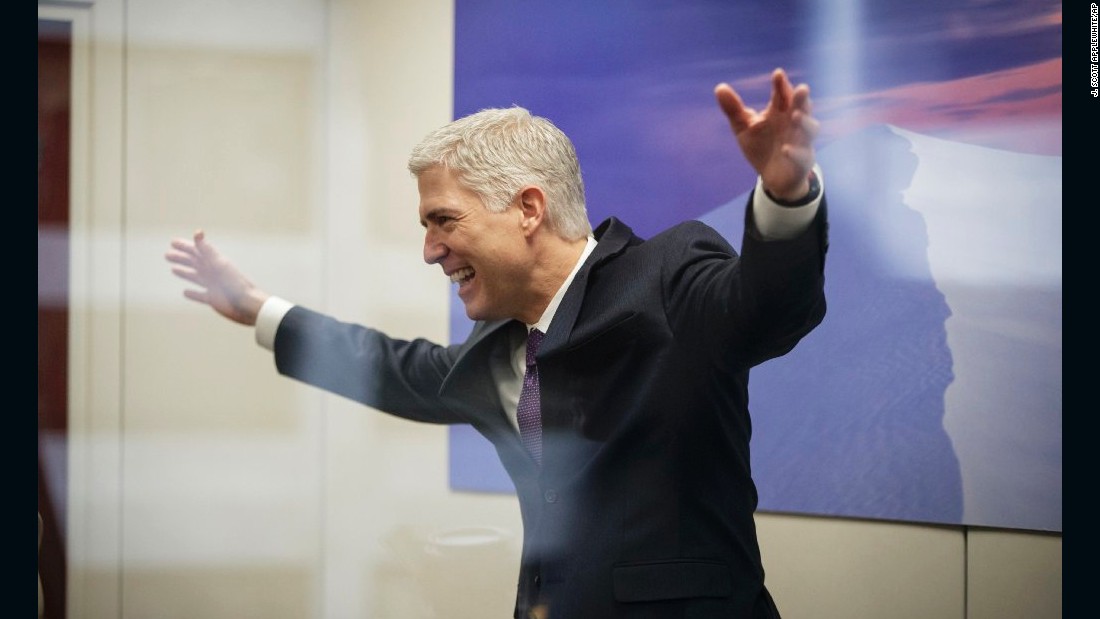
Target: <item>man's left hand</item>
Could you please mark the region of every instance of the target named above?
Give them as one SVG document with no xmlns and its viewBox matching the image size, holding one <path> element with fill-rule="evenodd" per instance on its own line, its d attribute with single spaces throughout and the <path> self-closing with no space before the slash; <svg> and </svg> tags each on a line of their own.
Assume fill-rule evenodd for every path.
<svg viewBox="0 0 1100 619">
<path fill-rule="evenodd" d="M 715 96 L 729 123 L 747 160 L 761 177 L 765 189 L 775 198 L 787 201 L 796 201 L 809 193 L 809 173 L 815 163 L 813 143 L 819 128 L 819 123 L 811 114 L 812 107 L 808 85 L 803 84 L 793 87 L 783 69 L 776 69 L 772 75 L 772 95 L 767 107 L 761 112 L 746 106 L 736 91 L 729 84 L 721 83 L 715 89 Z"/>
</svg>

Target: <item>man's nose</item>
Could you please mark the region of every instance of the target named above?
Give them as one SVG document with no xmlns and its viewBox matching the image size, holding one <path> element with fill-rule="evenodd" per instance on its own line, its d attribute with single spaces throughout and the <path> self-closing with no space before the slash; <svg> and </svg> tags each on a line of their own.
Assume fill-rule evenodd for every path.
<svg viewBox="0 0 1100 619">
<path fill-rule="evenodd" d="M 438 240 L 433 233 L 429 231 L 425 236 L 423 255 L 424 261 L 428 264 L 434 264 L 438 263 L 447 255 L 448 251 L 445 245 Z"/>
</svg>

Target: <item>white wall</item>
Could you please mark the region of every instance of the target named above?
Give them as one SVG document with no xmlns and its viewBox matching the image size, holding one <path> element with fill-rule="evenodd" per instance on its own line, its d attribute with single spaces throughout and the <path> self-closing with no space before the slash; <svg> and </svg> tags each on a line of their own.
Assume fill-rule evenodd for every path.
<svg viewBox="0 0 1100 619">
<path fill-rule="evenodd" d="M 184 299 L 162 256 L 170 240 L 199 228 L 261 286 L 275 294 L 404 337 L 447 338 L 447 280 L 421 262 L 415 184 L 403 168 L 408 152 L 424 133 L 451 119 L 454 7 L 447 0 L 265 0 L 239 1 L 100 0 L 80 12 L 90 34 L 87 73 L 74 133 L 88 142 L 75 181 L 81 213 L 75 311 L 69 595 L 71 617 L 180 618 L 483 618 L 510 616 L 519 551 L 520 517 L 513 497 L 449 492 L 446 477 L 446 429 L 393 419 L 276 376 L 270 356 L 252 342 L 252 332 Z M 1061 536 L 764 514 L 758 520 L 769 584 L 785 617 L 1041 618 L 1061 616 Z"/>
</svg>

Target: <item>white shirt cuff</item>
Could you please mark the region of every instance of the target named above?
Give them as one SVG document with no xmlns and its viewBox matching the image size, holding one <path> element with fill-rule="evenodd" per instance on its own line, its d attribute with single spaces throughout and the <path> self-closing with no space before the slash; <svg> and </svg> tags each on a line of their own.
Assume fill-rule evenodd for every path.
<svg viewBox="0 0 1100 619">
<path fill-rule="evenodd" d="M 255 327 L 255 341 L 262 347 L 270 351 L 274 351 L 275 336 L 280 323 L 287 312 L 294 307 L 294 304 L 275 296 L 271 296 L 262 306 L 257 316 Z"/>
<path fill-rule="evenodd" d="M 766 195 L 762 183 L 762 179 L 758 176 L 753 199 L 753 213 L 757 229 L 766 240 L 784 240 L 794 238 L 806 230 L 814 219 L 824 193 L 824 178 L 819 167 L 815 165 L 813 169 L 821 185 L 821 191 L 816 199 L 806 205 L 794 207 L 780 205 Z"/>
</svg>

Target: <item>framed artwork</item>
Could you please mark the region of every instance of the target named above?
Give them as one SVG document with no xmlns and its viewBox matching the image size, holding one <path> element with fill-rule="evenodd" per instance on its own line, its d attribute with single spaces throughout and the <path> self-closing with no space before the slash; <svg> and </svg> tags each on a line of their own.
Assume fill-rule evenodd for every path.
<svg viewBox="0 0 1100 619">
<path fill-rule="evenodd" d="M 713 86 L 728 81 L 753 108 L 768 103 L 770 72 L 782 66 L 795 82 L 809 83 L 821 132 L 817 144 L 830 217 L 830 247 L 826 268 L 827 317 L 792 353 L 753 368 L 750 387 L 752 469 L 763 511 L 1061 532 L 1062 344 L 1061 185 L 1062 3 L 1028 0 L 981 3 L 887 1 L 810 3 L 785 0 L 648 0 L 538 3 L 503 0 L 456 0 L 455 118 L 489 107 L 522 106 L 560 126 L 576 143 L 592 225 L 614 214 L 644 238 L 685 219 L 703 220 L 740 247 L 745 204 L 755 180 L 713 98 Z M 511 492 L 512 487 L 490 444 L 468 427 L 453 427 L 450 438 L 450 480 L 455 490 Z M 461 342 L 472 327 L 456 297 L 452 301 L 451 339 Z"/>
</svg>

